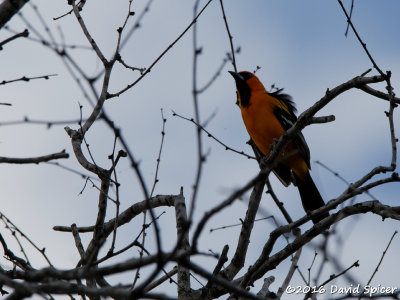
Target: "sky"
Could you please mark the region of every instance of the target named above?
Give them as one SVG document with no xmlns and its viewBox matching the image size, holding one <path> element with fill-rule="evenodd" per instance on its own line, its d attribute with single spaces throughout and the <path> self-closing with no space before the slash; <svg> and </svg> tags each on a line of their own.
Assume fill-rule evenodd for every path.
<svg viewBox="0 0 400 300">
<path fill-rule="evenodd" d="M 267 88 L 274 84 L 293 96 L 300 113 L 322 98 L 327 88 L 332 88 L 366 71 L 372 64 L 352 32 L 345 36 L 346 19 L 337 1 L 255 0 L 231 0 L 223 2 L 235 46 L 241 48 L 236 57 L 238 69 L 253 71 L 259 66 L 257 75 Z M 162 130 L 161 108 L 167 122 L 155 194 L 177 194 L 182 186 L 188 203 L 191 198 L 197 163 L 196 129 L 193 124 L 172 115 L 172 111 L 188 118 L 194 117 L 192 90 L 193 33 L 190 29 L 166 54 L 143 80 L 121 96 L 107 101 L 104 108 L 121 130 L 140 166 L 148 188 L 153 184 Z M 0 81 L 26 77 L 57 74 L 48 80 L 39 79 L 2 85 L 0 102 L 11 102 L 12 106 L 0 106 L 0 156 L 25 157 L 44 155 L 65 149 L 71 157 L 58 163 L 87 174 L 74 158 L 69 138 L 63 129 L 65 125 L 77 128 L 81 104 L 83 116 L 88 116 L 92 107 L 58 55 L 38 42 L 26 39 L 19 39 L 4 47 L 0 54 Z M 27 165 L 2 165 L 0 179 L 2 186 L 2 213 L 8 217 L 40 247 L 44 247 L 58 268 L 72 268 L 79 258 L 71 234 L 52 231 L 54 225 L 91 225 L 95 221 L 98 191 L 78 175 L 51 164 Z M 388 103 L 355 90 L 343 93 L 317 115 L 335 115 L 335 122 L 308 126 L 303 132 L 311 151 L 312 176 L 325 200 L 333 199 L 345 191 L 346 185 L 314 161 L 321 161 L 350 182 L 356 181 L 377 165 L 389 165 L 391 152 L 387 117 Z M 138 68 L 148 67 L 183 31 L 193 19 L 193 1 L 173 0 L 154 0 L 135 31 L 120 53 L 124 61 Z M 367 282 L 394 231 L 399 229 L 398 223 L 369 214 L 345 219 L 336 229 L 345 241 L 343 247 L 335 238 L 330 241 L 331 254 L 341 253 L 339 258 L 344 268 L 359 260 L 360 267 L 350 272 L 362 285 Z M 353 22 L 379 67 L 392 72 L 392 83 L 396 93 L 399 85 L 400 7 L 399 1 L 364 1 L 355 1 Z M 254 161 L 229 151 L 203 134 L 203 147 L 208 156 L 203 169 L 194 218 L 195 223 L 209 209 L 222 201 L 256 174 L 259 168 Z M 234 83 L 227 71 L 234 69 L 228 61 L 212 85 L 199 96 L 200 119 L 211 133 L 230 147 L 251 154 L 251 149 L 246 143 L 248 136 L 237 108 Z M 38 1 L 32 1 L 57 41 L 80 46 L 68 51 L 87 75 L 93 76 L 101 70 L 101 65 L 92 51 L 73 14 L 57 20 L 52 19 L 70 11 L 65 1 Z M 229 42 L 218 1 L 213 0 L 198 20 L 198 44 L 202 51 L 198 59 L 198 87 L 204 86 L 215 73 L 230 50 Z M 112 57 L 117 38 L 116 29 L 123 23 L 127 13 L 128 1 L 87 1 L 82 15 L 92 36 L 107 57 Z M 230 244 L 232 255 L 240 227 L 208 232 L 213 228 L 239 223 L 246 213 L 246 196 L 210 220 L 201 237 L 199 250 L 219 253 L 225 244 Z M 101 122 L 97 122 L 86 135 L 97 164 L 109 166 L 108 156 L 113 148 L 113 133 Z M 121 185 L 121 210 L 144 198 L 128 161 L 122 160 L 117 172 Z M 400 249 L 400 241 L 396 236 L 373 283 L 394 287 L 400 263 L 396 254 Z M 304 216 L 296 187 L 285 188 L 271 175 L 272 187 L 294 219 Z M 245 269 L 257 258 L 274 225 L 269 220 L 257 222 L 253 231 Z M 171 249 L 175 240 L 175 220 L 173 208 L 157 209 L 162 227 L 164 249 Z M 109 91 L 116 92 L 135 80 L 140 74 L 117 66 L 112 75 Z M 392 183 L 371 191 L 375 198 L 385 204 L 397 206 L 399 185 Z M 31 30 L 31 38 L 48 37 L 33 7 L 28 4 L 21 11 L 36 31 Z M 116 245 L 121 248 L 133 240 L 142 222 L 142 217 L 120 230 Z M 22 120 L 27 117 L 31 120 L 72 120 L 64 125 L 49 127 L 28 123 L 10 125 L 6 122 Z M 268 196 L 264 194 L 259 218 L 272 214 L 283 224 L 283 219 Z M 277 291 L 291 263 L 288 259 L 280 267 L 267 274 L 277 277 L 270 289 Z M 314 247 L 306 247 L 300 262 L 306 275 L 314 255 Z M 137 20 L 148 1 L 138 0 L 131 3 L 135 16 L 128 22 L 127 29 Z M 8 25 L 14 31 L 22 31 L 28 26 L 18 15 Z M 37 268 L 47 266 L 40 256 L 27 246 Z M 174 288 L 166 284 L 156 291 L 172 293 Z M 215 260 L 201 257 L 198 262 L 213 266 Z M 337 270 L 326 268 L 320 282 Z M 12 34 L 2 29 L 0 41 Z M 362 194 L 355 201 L 365 201 L 371 198 Z M 300 276 L 296 272 L 293 283 L 301 284 Z M 397 111 L 395 115 L 396 131 L 400 130 Z M 109 219 L 116 213 L 110 204 Z M 285 244 L 283 240 L 277 244 L 275 251 Z M 348 10 L 351 1 L 343 1 Z M 287 299 L 297 299 L 298 295 L 290 295 Z M 133 249 L 126 257 L 137 254 Z M 320 254 L 316 259 L 316 265 L 321 262 Z M 375 86 L 384 92 L 384 85 Z M 307 230 L 311 224 L 306 224 L 302 229 Z M 85 243 L 91 236 L 83 236 Z M 207 1 L 200 1 L 201 8 Z"/>
</svg>

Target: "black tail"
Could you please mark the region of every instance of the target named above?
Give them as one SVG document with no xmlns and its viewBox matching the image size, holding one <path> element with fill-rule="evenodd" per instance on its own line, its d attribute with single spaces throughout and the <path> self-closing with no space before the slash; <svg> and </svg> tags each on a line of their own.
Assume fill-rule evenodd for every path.
<svg viewBox="0 0 400 300">
<path fill-rule="evenodd" d="M 298 188 L 302 202 L 303 207 L 305 211 L 312 211 L 321 207 L 325 205 L 325 204 L 313 180 L 308 172 L 305 176 L 304 180 L 301 179 L 293 173 L 296 181 L 296 184 Z M 316 217 L 312 219 L 314 224 L 329 216 L 329 212 L 324 214 Z"/>
</svg>

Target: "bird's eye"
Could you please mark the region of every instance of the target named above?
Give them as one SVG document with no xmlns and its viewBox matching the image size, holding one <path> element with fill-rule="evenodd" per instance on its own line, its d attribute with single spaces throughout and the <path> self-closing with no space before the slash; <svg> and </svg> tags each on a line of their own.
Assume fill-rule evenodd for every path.
<svg viewBox="0 0 400 300">
<path fill-rule="evenodd" d="M 246 81 L 252 77 L 253 77 L 253 74 L 249 72 L 241 72 L 238 74 L 242 75 L 243 79 Z"/>
</svg>

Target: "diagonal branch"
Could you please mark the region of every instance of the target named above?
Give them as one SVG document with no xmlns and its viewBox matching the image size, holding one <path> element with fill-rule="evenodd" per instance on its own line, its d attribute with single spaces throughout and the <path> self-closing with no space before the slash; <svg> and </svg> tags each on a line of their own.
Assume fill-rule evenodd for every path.
<svg viewBox="0 0 400 300">
<path fill-rule="evenodd" d="M 0 43 L 0 50 L 3 50 L 3 46 L 8 43 L 18 38 L 23 37 L 27 37 L 29 36 L 29 32 L 26 28 L 25 30 L 19 33 L 17 33 L 1 42 Z"/>
<path fill-rule="evenodd" d="M 230 32 L 230 31 L 226 16 L 223 3 L 223 0 L 220 0 L 220 4 L 222 13 L 223 14 L 223 18 L 227 32 L 230 44 L 231 50 L 232 60 L 232 64 L 235 72 L 237 72 L 237 69 L 235 57 L 235 53 L 233 43 L 233 38 Z"/>
<path fill-rule="evenodd" d="M 281 262 L 297 251 L 314 238 L 334 224 L 352 215 L 370 212 L 385 218 L 390 218 L 396 220 L 400 220 L 400 207 L 394 208 L 383 204 L 378 201 L 367 201 L 365 202 L 346 207 L 336 213 L 331 215 L 312 227 L 302 235 L 296 237 L 294 241 L 281 250 L 270 256 L 272 248 L 279 236 L 290 231 L 299 226 L 301 219 L 289 225 L 282 226 L 271 232 L 269 240 L 267 241 L 261 254 L 255 263 L 247 270 L 246 274 L 232 281 L 232 283 L 241 285 L 242 287 L 251 285 L 256 280 L 262 277 L 267 272 L 275 268 Z M 211 291 L 214 297 L 218 297 L 228 292 L 227 290 L 220 286 Z"/>
<path fill-rule="evenodd" d="M 71 6 L 72 5 L 75 16 L 78 21 L 83 32 L 89 42 L 99 58 L 102 62 L 105 67 L 108 63 L 108 62 L 95 41 L 90 34 L 80 14 L 79 9 L 75 3 L 75 0 L 70 1 Z"/>
<path fill-rule="evenodd" d="M 373 88 L 367 85 L 362 85 L 358 87 L 356 87 L 371 95 L 384 100 L 391 101 L 391 95 L 380 91 Z M 400 104 L 400 98 L 396 97 L 393 97 L 392 100 L 394 102 L 397 104 Z"/>
<path fill-rule="evenodd" d="M 29 0 L 4 0 L 0 5 L 0 28 L 2 28 L 13 16 L 19 12 L 22 8 Z"/>
<path fill-rule="evenodd" d="M 250 267 L 241 284 L 243 286 L 253 283 L 257 279 L 261 278 L 266 272 L 275 268 L 281 261 L 285 259 L 322 232 L 327 229 L 333 224 L 338 222 L 343 219 L 355 214 L 370 212 L 381 216 L 385 218 L 388 217 L 396 220 L 400 220 L 400 215 L 399 210 L 383 204 L 378 201 L 368 201 L 350 206 L 344 208 L 338 212 L 326 218 L 318 224 L 315 225 L 284 248 L 273 255 L 269 256 L 271 252 L 273 244 L 281 234 L 289 232 L 293 228 L 295 223 L 285 226 L 283 226 L 271 233 L 271 237 L 266 244 L 268 250 L 263 252 L 255 264 L 251 267 Z"/>
<path fill-rule="evenodd" d="M 244 266 L 246 256 L 248 247 L 250 242 L 250 237 L 254 224 L 255 219 L 262 196 L 263 190 L 265 183 L 266 178 L 262 178 L 254 187 L 249 199 L 248 208 L 245 218 L 242 224 L 241 230 L 238 241 L 236 251 L 230 263 L 223 272 L 223 276 L 230 280 L 232 280 L 236 275 Z"/>
<path fill-rule="evenodd" d="M 338 0 L 339 3 L 343 11 L 346 16 L 348 24 L 349 24 L 366 53 L 373 65 L 375 69 L 379 72 L 381 76 L 385 77 L 385 75 L 381 69 L 378 66 L 374 60 L 372 56 L 366 46 L 366 43 L 363 42 L 361 38 L 351 20 L 351 17 L 347 12 L 341 0 Z"/>
<path fill-rule="evenodd" d="M 325 96 L 323 97 L 312 106 L 301 114 L 298 119 L 292 127 L 282 135 L 274 146 L 269 156 L 263 159 L 261 163 L 262 167 L 260 172 L 255 176 L 245 185 L 236 191 L 228 198 L 204 214 L 203 218 L 200 221 L 194 233 L 192 241 L 192 249 L 196 249 L 197 245 L 197 241 L 207 221 L 214 215 L 226 207 L 230 205 L 239 197 L 251 188 L 258 182 L 267 176 L 275 166 L 279 155 L 290 141 L 305 127 L 309 124 L 309 120 L 320 110 L 328 104 L 335 98 L 346 91 L 359 86 L 372 83 L 381 82 L 386 79 L 382 76 L 378 75 L 369 77 L 357 76 L 331 90 L 327 89 Z M 323 214 L 322 210 L 318 209 L 312 214 Z M 325 205 L 324 212 L 328 211 Z M 333 208 L 332 204 L 329 208 Z"/>
<path fill-rule="evenodd" d="M 108 99 L 119 96 L 125 92 L 130 89 L 145 77 L 151 70 L 170 49 L 177 43 L 196 22 L 197 20 L 206 8 L 212 1 L 213 0 L 209 0 L 202 9 L 192 21 L 180 35 L 162 52 L 153 62 L 150 66 L 146 68 L 146 69 L 141 76 L 132 83 L 128 85 L 117 93 L 111 94 L 108 95 Z"/>
</svg>

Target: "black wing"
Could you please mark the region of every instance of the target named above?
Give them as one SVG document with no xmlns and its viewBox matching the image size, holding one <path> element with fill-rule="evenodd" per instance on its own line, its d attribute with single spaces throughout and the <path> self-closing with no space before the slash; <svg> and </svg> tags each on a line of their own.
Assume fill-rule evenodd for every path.
<svg viewBox="0 0 400 300">
<path fill-rule="evenodd" d="M 269 95 L 277 99 L 284 104 L 296 119 L 297 121 L 297 117 L 295 115 L 295 114 L 297 111 L 297 110 L 291 96 L 285 93 L 282 93 L 283 89 L 283 88 L 273 92 L 268 92 Z"/>
<path fill-rule="evenodd" d="M 279 107 L 275 107 L 274 114 L 282 126 L 285 131 L 291 128 L 297 120 L 297 118 L 295 114 L 296 110 L 295 105 L 290 95 L 282 93 L 282 89 L 277 91 L 269 94 L 279 100 L 287 109 L 287 110 Z M 294 137 L 293 142 L 298 149 L 301 155 L 305 161 L 308 167 L 310 168 L 310 151 L 304 137 L 301 132 Z"/>
</svg>

